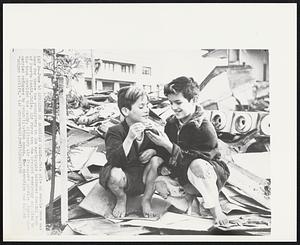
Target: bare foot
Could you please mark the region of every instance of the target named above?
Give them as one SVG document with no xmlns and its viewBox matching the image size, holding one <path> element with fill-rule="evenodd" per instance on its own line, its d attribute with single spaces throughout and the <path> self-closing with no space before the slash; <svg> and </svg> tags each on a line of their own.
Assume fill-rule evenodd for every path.
<svg viewBox="0 0 300 245">
<path fill-rule="evenodd" d="M 227 225 L 229 222 L 227 217 L 222 211 L 221 207 L 219 206 L 213 208 L 211 208 L 210 211 L 215 221 L 215 224 L 218 225 Z"/>
<path fill-rule="evenodd" d="M 142 200 L 142 208 L 144 217 L 151 218 L 156 216 L 156 215 L 153 211 L 151 207 L 151 204 L 149 200 Z"/>
<path fill-rule="evenodd" d="M 115 206 L 113 210 L 113 216 L 116 218 L 121 218 L 125 216 L 126 212 L 126 197 L 122 198 L 117 199 L 116 205 Z"/>
<path fill-rule="evenodd" d="M 187 201 L 188 207 L 186 213 L 189 215 L 193 214 L 192 213 L 192 205 L 194 198 L 194 196 L 190 194 L 186 193 L 185 198 Z"/>
</svg>

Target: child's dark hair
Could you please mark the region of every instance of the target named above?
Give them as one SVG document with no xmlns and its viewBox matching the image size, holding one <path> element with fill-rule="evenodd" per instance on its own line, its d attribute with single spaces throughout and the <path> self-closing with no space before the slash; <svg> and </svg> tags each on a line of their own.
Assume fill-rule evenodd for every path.
<svg viewBox="0 0 300 245">
<path fill-rule="evenodd" d="M 148 98 L 147 94 L 142 88 L 134 86 L 125 86 L 127 87 L 122 87 L 118 92 L 118 107 L 120 110 L 120 112 L 123 107 L 130 109 L 128 110 L 131 110 L 132 105 L 137 101 L 139 97 L 143 96 L 147 96 Z"/>
<path fill-rule="evenodd" d="M 185 98 L 189 101 L 197 97 L 199 93 L 199 85 L 192 79 L 194 78 L 190 78 L 183 76 L 182 76 L 173 80 L 169 83 L 164 86 L 164 95 L 167 96 L 171 94 L 177 94 L 181 92 Z"/>
</svg>

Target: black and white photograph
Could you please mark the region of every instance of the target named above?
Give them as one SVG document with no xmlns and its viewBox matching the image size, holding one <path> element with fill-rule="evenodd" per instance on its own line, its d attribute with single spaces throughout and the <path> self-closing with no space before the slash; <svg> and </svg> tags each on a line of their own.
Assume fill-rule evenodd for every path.
<svg viewBox="0 0 300 245">
<path fill-rule="evenodd" d="M 235 49 L 202 49 L 179 53 L 173 52 L 134 55 L 94 50 L 70 50 L 44 49 L 44 67 L 45 115 L 46 185 L 52 193 L 46 207 L 46 219 L 49 232 L 70 232 L 83 235 L 110 234 L 156 235 L 211 234 L 239 234 L 266 235 L 270 233 L 271 211 L 270 145 L 269 92 L 269 50 Z M 62 200 L 56 186 L 62 182 L 68 194 L 68 209 L 62 210 Z M 58 228 L 64 211 L 68 221 L 67 226 Z M 67 179 L 63 179 L 62 164 L 66 164 Z M 66 141 L 65 156 L 61 154 L 62 141 Z M 64 115 L 59 112 L 62 106 L 66 107 Z M 60 130 L 65 130 L 64 138 Z"/>
<path fill-rule="evenodd" d="M 4 184 L 6 233 L 7 240 L 40 240 L 101 241 L 167 241 L 271 241 L 275 239 L 293 241 L 296 227 L 296 135 L 295 98 L 296 74 L 295 4 L 289 4 L 263 4 L 247 4 L 248 8 L 235 4 L 220 4 L 53 4 L 46 6 L 42 4 L 7 5 L 4 17 L 7 21 L 6 32 L 10 26 L 12 31 L 4 41 L 7 74 L 3 78 L 11 80 L 5 93 L 7 118 L 5 134 L 10 137 L 6 155 Z M 283 17 L 278 29 L 282 31 L 282 41 L 273 39 L 277 33 L 275 25 L 279 21 L 274 17 L 281 11 Z M 14 41 L 24 32 L 24 40 Z M 14 225 L 17 232 L 14 236 L 11 231 Z M 36 23 L 36 18 L 42 18 L 42 23 Z M 34 18 L 29 15 L 34 12 L 38 15 Z"/>
</svg>

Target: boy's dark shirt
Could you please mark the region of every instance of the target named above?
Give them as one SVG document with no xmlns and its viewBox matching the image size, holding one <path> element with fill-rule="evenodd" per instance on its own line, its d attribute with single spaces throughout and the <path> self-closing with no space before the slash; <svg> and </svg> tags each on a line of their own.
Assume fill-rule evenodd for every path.
<svg viewBox="0 0 300 245">
<path fill-rule="evenodd" d="M 174 115 L 168 118 L 165 128 L 165 132 L 173 144 L 172 153 L 170 154 L 165 150 L 159 151 L 159 155 L 164 159 L 173 170 L 171 176 L 174 178 L 178 177 L 179 182 L 183 185 L 188 183 L 187 172 L 189 166 L 193 160 L 200 158 L 209 162 L 214 168 L 218 177 L 217 185 L 219 189 L 224 185 L 229 176 L 229 170 L 226 164 L 221 159 L 221 155 L 218 148 L 218 140 L 217 135 L 213 126 L 203 115 L 203 111 L 198 107 L 190 120 L 180 127 L 179 121 Z"/>
<path fill-rule="evenodd" d="M 123 143 L 128 133 L 129 127 L 124 119 L 120 124 L 110 127 L 107 132 L 105 140 L 106 152 L 107 164 L 124 169 L 133 165 L 139 165 L 143 164 L 139 160 L 139 154 L 147 149 L 157 149 L 158 147 L 148 138 L 146 134 L 144 134 L 144 138 L 142 143 L 139 149 L 136 141 L 134 139 L 131 149 L 126 157 L 123 146 Z"/>
<path fill-rule="evenodd" d="M 102 186 L 106 187 L 107 183 L 110 173 L 112 167 L 117 167 L 125 170 L 131 167 L 135 167 L 140 166 L 144 167 L 147 166 L 139 161 L 139 154 L 144 151 L 148 149 L 154 149 L 158 151 L 159 147 L 154 144 L 147 136 L 148 135 L 144 134 L 144 138 L 142 143 L 138 149 L 138 143 L 134 140 L 130 150 L 126 157 L 123 146 L 123 142 L 127 136 L 129 129 L 129 127 L 125 120 L 120 123 L 109 128 L 106 134 L 105 141 L 107 162 L 104 167 L 100 170 L 99 181 Z"/>
</svg>

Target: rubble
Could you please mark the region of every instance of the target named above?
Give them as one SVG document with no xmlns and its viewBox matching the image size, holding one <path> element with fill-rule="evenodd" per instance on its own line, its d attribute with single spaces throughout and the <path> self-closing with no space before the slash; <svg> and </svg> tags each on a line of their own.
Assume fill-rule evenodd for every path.
<svg viewBox="0 0 300 245">
<path fill-rule="evenodd" d="M 159 214 L 157 218 L 143 218 L 140 205 L 141 197 L 128 198 L 127 215 L 124 219 L 118 220 L 113 218 L 111 212 L 115 204 L 114 196 L 100 186 L 98 173 L 101 167 L 106 163 L 104 138 L 108 128 L 120 122 L 122 118 L 116 104 L 116 94 L 112 92 L 103 92 L 92 96 L 80 97 L 73 93 L 68 98 L 68 171 L 69 221 L 62 234 L 69 235 L 119 235 L 124 234 L 128 235 L 163 234 L 214 234 L 218 232 L 235 232 L 235 234 L 262 235 L 270 233 L 270 222 L 271 218 L 270 201 L 271 192 L 269 164 L 269 152 L 247 153 L 247 149 L 254 137 L 262 133 L 256 127 L 254 131 L 237 135 L 226 136 L 227 142 L 220 141 L 220 146 L 228 163 L 231 174 L 229 179 L 220 194 L 220 201 L 222 209 L 227 215 L 230 221 L 229 226 L 214 226 L 212 218 L 207 210 L 203 208 L 201 198 L 194 198 L 191 215 L 184 214 L 166 202 L 159 195 L 154 195 L 152 202 L 155 211 Z M 151 98 L 150 120 L 158 127 L 163 127 L 166 120 L 173 112 L 165 98 Z M 48 137 L 46 146 L 47 154 L 45 166 L 48 173 L 51 168 L 51 138 Z M 59 219 L 60 213 L 60 199 L 59 188 L 56 188 L 54 204 L 56 218 Z M 47 132 L 51 134 L 51 112 L 48 100 L 46 111 L 48 113 L 45 117 L 45 127 Z M 57 156 L 56 187 L 59 186 L 59 151 L 57 150 Z M 208 110 L 208 119 L 212 118 L 213 112 Z M 224 132 L 217 131 L 219 136 Z M 57 128 L 60 122 L 57 118 Z M 49 186 L 50 181 L 46 181 Z"/>
<path fill-rule="evenodd" d="M 104 189 L 99 183 L 95 183 L 94 187 L 92 189 L 88 194 L 86 198 L 81 202 L 79 206 L 84 209 L 92 213 L 108 218 L 113 219 L 112 212 L 116 202 L 115 197 L 111 192 Z M 143 219 L 141 207 L 141 195 L 136 197 L 128 197 L 127 204 L 127 215 L 124 219 Z M 159 217 L 165 212 L 170 205 L 160 197 L 155 195 L 152 200 L 153 211 L 157 213 Z"/>
<path fill-rule="evenodd" d="M 114 223 L 106 219 L 99 217 L 92 217 L 94 218 L 79 219 L 73 220 L 68 223 L 68 227 L 67 230 L 70 235 L 70 230 L 76 234 L 85 235 L 116 235 L 120 236 L 124 235 L 128 236 L 137 235 L 143 235 L 151 233 L 151 232 L 141 227 L 123 227 L 119 224 Z"/>
</svg>

